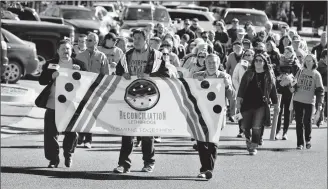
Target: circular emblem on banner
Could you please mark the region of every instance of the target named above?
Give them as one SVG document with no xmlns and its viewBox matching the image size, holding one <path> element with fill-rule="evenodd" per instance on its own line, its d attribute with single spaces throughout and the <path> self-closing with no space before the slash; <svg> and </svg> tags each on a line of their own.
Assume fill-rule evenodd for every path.
<svg viewBox="0 0 328 189">
<path fill-rule="evenodd" d="M 124 99 L 129 106 L 134 109 L 140 111 L 145 111 L 151 109 L 158 103 L 160 96 L 159 90 L 158 89 L 156 85 L 151 81 L 143 79 L 139 79 L 134 81 L 126 88 Z"/>
</svg>

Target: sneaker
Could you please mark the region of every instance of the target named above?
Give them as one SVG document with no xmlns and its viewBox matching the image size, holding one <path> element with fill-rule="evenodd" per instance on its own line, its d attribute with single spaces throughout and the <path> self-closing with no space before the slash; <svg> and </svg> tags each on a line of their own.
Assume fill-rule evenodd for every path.
<svg viewBox="0 0 328 189">
<path fill-rule="evenodd" d="M 123 166 L 119 166 L 115 168 L 114 168 L 113 172 L 116 173 L 130 173 L 130 168 L 124 168 Z"/>
<path fill-rule="evenodd" d="M 301 150 L 303 149 L 303 145 L 298 145 L 296 149 Z"/>
<path fill-rule="evenodd" d="M 154 137 L 154 142 L 157 143 L 161 143 L 161 137 Z"/>
<path fill-rule="evenodd" d="M 250 148 L 249 150 L 249 154 L 252 155 L 256 155 L 257 153 L 257 149 L 254 149 Z"/>
<path fill-rule="evenodd" d="M 49 163 L 48 168 L 58 168 L 59 162 L 60 162 L 59 157 L 55 160 L 51 160 Z"/>
<path fill-rule="evenodd" d="M 275 141 L 276 140 L 282 139 L 280 137 L 280 132 L 278 132 L 275 137 Z"/>
<path fill-rule="evenodd" d="M 262 146 L 263 144 L 263 139 L 260 139 L 259 144 L 258 145 Z"/>
<path fill-rule="evenodd" d="M 310 142 L 306 142 L 306 149 L 310 149 L 312 147 Z"/>
<path fill-rule="evenodd" d="M 237 138 L 242 138 L 244 134 L 245 133 L 241 132 L 237 135 Z"/>
<path fill-rule="evenodd" d="M 91 149 L 92 147 L 90 142 L 86 142 L 84 145 L 85 148 Z"/>
<path fill-rule="evenodd" d="M 144 172 L 150 172 L 148 173 L 153 172 L 154 166 L 155 165 L 145 165 L 142 169 L 141 171 Z"/>
<path fill-rule="evenodd" d="M 197 175 L 197 178 L 206 178 L 205 172 L 201 172 L 201 173 Z"/>
<path fill-rule="evenodd" d="M 205 172 L 205 177 L 207 180 L 211 179 L 213 175 L 212 176 L 212 171 L 208 170 Z"/>
<path fill-rule="evenodd" d="M 235 121 L 233 117 L 231 115 L 229 118 L 229 121 L 234 123 Z"/>
<path fill-rule="evenodd" d="M 72 158 L 70 157 L 66 158 L 65 159 L 65 166 L 69 168 L 70 167 L 72 166 Z"/>
<path fill-rule="evenodd" d="M 284 135 L 283 133 L 282 140 L 288 140 L 287 134 L 285 133 Z"/>
<path fill-rule="evenodd" d="M 141 141 L 137 141 L 135 144 L 135 147 L 141 147 Z"/>
</svg>

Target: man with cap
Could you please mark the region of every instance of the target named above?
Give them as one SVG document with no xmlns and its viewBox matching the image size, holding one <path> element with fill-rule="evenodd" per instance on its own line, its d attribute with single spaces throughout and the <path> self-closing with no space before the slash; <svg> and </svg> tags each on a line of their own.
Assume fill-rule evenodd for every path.
<svg viewBox="0 0 328 189">
<path fill-rule="evenodd" d="M 243 53 L 243 46 L 241 41 L 236 40 L 233 44 L 233 52 L 229 54 L 226 65 L 226 72 L 232 77 L 234 70 L 237 64 L 241 61 Z M 235 122 L 234 118 L 232 117 L 235 115 L 236 111 L 236 99 L 232 99 L 231 101 L 230 99 L 230 105 L 229 110 L 230 110 L 229 114 L 229 119 L 231 122 Z"/>
<path fill-rule="evenodd" d="M 184 28 L 180 30 L 179 29 L 177 33 L 181 39 L 184 34 L 188 34 L 189 36 L 189 43 L 190 41 L 195 39 L 195 34 L 190 28 L 190 20 L 188 19 L 187 18 L 184 22 Z"/>
<path fill-rule="evenodd" d="M 240 41 L 241 42 L 242 42 L 244 38 L 247 33 L 246 33 L 244 28 L 238 28 L 237 31 L 237 36 L 236 40 Z"/>
<path fill-rule="evenodd" d="M 313 54 L 315 54 L 318 61 L 320 60 L 321 52 L 322 54 L 323 49 L 327 48 L 327 33 L 325 32 L 323 32 L 321 36 L 321 39 L 319 44 L 318 44 L 314 47 L 313 48 L 311 52 Z"/>
<path fill-rule="evenodd" d="M 233 18 L 231 24 L 232 22 L 232 26 L 231 28 L 227 30 L 229 38 L 231 39 L 231 44 L 235 42 L 234 41 L 237 39 L 237 29 L 239 25 L 239 20 L 237 18 Z"/>
<path fill-rule="evenodd" d="M 191 24 L 190 29 L 194 32 L 196 32 L 199 28 L 198 21 L 200 21 L 196 18 L 195 17 L 192 21 L 192 26 Z"/>
<path fill-rule="evenodd" d="M 306 41 L 302 40 L 300 36 L 296 34 L 296 35 L 293 36 L 292 41 L 292 45 L 294 49 L 294 51 L 297 51 L 298 49 L 302 49 L 303 51 L 308 52 L 307 44 Z"/>
</svg>

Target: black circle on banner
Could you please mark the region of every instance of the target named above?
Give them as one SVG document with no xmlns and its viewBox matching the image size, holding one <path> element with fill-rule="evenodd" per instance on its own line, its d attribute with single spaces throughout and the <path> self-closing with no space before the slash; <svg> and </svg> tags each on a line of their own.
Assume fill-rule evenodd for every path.
<svg viewBox="0 0 328 189">
<path fill-rule="evenodd" d="M 213 111 L 218 114 L 221 113 L 222 109 L 223 108 L 219 105 L 215 105 L 213 108 Z"/>
<path fill-rule="evenodd" d="M 58 101 L 62 103 L 65 103 L 67 99 L 66 98 L 64 95 L 59 95 L 58 97 Z"/>
<path fill-rule="evenodd" d="M 209 92 L 207 95 L 207 99 L 210 101 L 214 101 L 216 98 L 216 94 L 213 92 Z"/>
<path fill-rule="evenodd" d="M 206 89 L 208 89 L 210 86 L 209 82 L 205 80 L 201 82 L 201 88 Z"/>
<path fill-rule="evenodd" d="M 71 92 L 74 88 L 73 84 L 71 83 L 66 83 L 65 85 L 65 89 L 67 92 Z"/>
<path fill-rule="evenodd" d="M 74 72 L 72 75 L 73 79 L 76 80 L 80 80 L 81 78 L 81 74 L 78 72 Z"/>
</svg>

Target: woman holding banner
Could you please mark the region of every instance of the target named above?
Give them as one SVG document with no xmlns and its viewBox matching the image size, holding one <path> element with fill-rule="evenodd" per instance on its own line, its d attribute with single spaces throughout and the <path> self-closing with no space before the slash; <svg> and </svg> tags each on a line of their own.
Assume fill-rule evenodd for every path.
<svg viewBox="0 0 328 189">
<path fill-rule="evenodd" d="M 262 53 L 257 53 L 254 57 L 249 69 L 245 73 L 242 78 L 239 89 L 237 97 L 237 111 L 241 112 L 242 118 L 242 127 L 245 133 L 247 149 L 250 155 L 255 155 L 257 152 L 257 148 L 260 141 L 261 135 L 261 127 L 263 126 L 266 115 L 271 116 L 265 111 L 270 111 L 269 106 L 269 97 L 275 106 L 275 111 L 278 111 L 279 107 L 277 105 L 277 94 L 274 77 L 269 68 L 268 61 L 266 55 Z M 252 128 L 252 136 L 250 131 Z"/>
<path fill-rule="evenodd" d="M 222 71 L 219 71 L 220 63 L 220 57 L 215 54 L 210 54 L 206 56 L 205 61 L 205 66 L 206 70 L 204 71 L 197 72 L 193 74 L 193 78 L 197 78 L 199 80 L 203 80 L 206 78 L 221 78 L 224 80 L 225 88 L 225 96 L 229 99 L 235 99 L 236 93 L 235 89 L 232 85 L 232 81 L 230 75 Z M 217 145 L 216 143 L 197 141 L 198 150 L 201 164 L 200 173 L 197 178 L 203 178 L 210 179 L 212 178 L 212 174 L 217 156 Z"/>
</svg>

